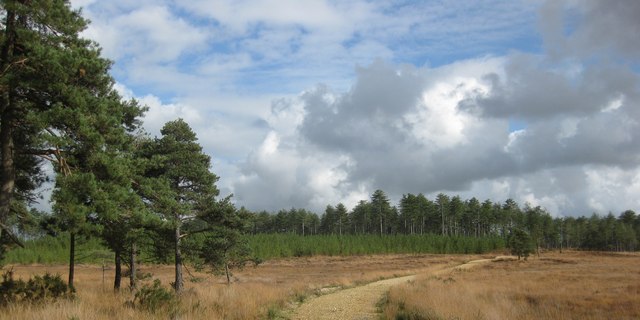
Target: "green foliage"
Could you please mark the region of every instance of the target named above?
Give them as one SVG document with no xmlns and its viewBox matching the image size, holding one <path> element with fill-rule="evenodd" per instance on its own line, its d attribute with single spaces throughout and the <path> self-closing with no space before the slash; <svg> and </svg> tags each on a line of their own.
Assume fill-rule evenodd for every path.
<svg viewBox="0 0 640 320">
<path fill-rule="evenodd" d="M 115 197 L 114 185 L 130 191 L 126 157 L 131 135 L 140 125 L 139 118 L 145 110 L 134 101 L 124 101 L 114 88 L 114 81 L 108 73 L 112 62 L 100 56 L 100 47 L 94 42 L 80 37 L 80 33 L 86 29 L 88 23 L 77 10 L 72 9 L 69 1 L 26 1 L 6 0 L 0 6 L 1 23 L 0 28 L 0 70 L 0 81 L 3 93 L 0 99 L 0 147 L 1 152 L 0 179 L 0 237 L 4 233 L 11 234 L 16 227 L 11 218 L 17 215 L 12 203 L 27 202 L 37 196 L 34 191 L 46 178 L 42 172 L 42 160 L 50 161 L 56 174 L 52 197 L 54 216 L 50 224 L 58 231 L 69 231 L 75 234 L 94 232 L 98 229 L 89 223 L 94 214 L 102 214 L 106 198 L 122 204 L 122 197 Z M 15 243 L 18 237 L 12 236 Z"/>
<path fill-rule="evenodd" d="M 137 308 L 155 313 L 160 312 L 167 312 L 173 313 L 177 311 L 178 303 L 178 298 L 174 292 L 162 286 L 160 280 L 156 279 L 152 285 L 145 285 L 139 289 L 136 293 L 132 304 Z"/>
<path fill-rule="evenodd" d="M 216 209 L 218 204 L 214 199 L 219 193 L 215 183 L 219 178 L 210 171 L 210 157 L 204 153 L 198 142 L 195 134 L 186 122 L 180 119 L 165 124 L 161 130 L 162 137 L 145 141 L 136 155 L 141 161 L 139 192 L 146 201 L 150 211 L 157 215 L 163 222 L 156 230 L 156 236 L 165 239 L 155 242 L 159 245 L 163 243 L 164 247 L 156 246 L 159 256 L 166 256 L 168 251 L 173 251 L 175 259 L 175 289 L 177 293 L 183 289 L 182 268 L 182 260 L 183 238 L 192 233 L 208 232 L 211 227 L 211 222 L 218 222 L 219 213 Z"/>
<path fill-rule="evenodd" d="M 524 258 L 526 260 L 534 248 L 534 244 L 530 235 L 525 231 L 521 229 L 517 228 L 513 229 L 508 239 L 507 245 L 510 249 L 512 254 L 518 256 L 518 259 Z"/>
<path fill-rule="evenodd" d="M 429 234 L 425 235 L 345 235 L 341 236 L 335 235 L 325 235 L 303 236 L 292 234 L 258 234 L 249 238 L 249 246 L 254 256 L 264 260 L 275 258 L 299 256 L 327 255 L 331 256 L 348 255 L 387 254 L 396 253 L 479 253 L 504 248 L 504 241 L 499 237 L 485 237 L 481 238 L 467 237 L 453 237 Z"/>
<path fill-rule="evenodd" d="M 65 282 L 61 279 L 60 275 L 52 275 L 47 273 L 42 276 L 37 275 L 25 282 L 21 279 L 15 280 L 11 269 L 2 275 L 2 281 L 0 284 L 0 307 L 11 303 L 22 302 L 37 303 L 63 298 L 70 297 L 69 288 Z"/>
<path fill-rule="evenodd" d="M 184 243 L 191 258 L 195 258 L 197 268 L 206 267 L 215 274 L 226 274 L 229 283 L 232 269 L 240 269 L 250 262 L 258 265 L 259 261 L 252 256 L 245 232 L 248 220 L 248 213 L 245 209 L 237 210 L 228 197 L 219 201 L 212 201 L 206 210 L 202 211 L 200 215 L 189 224 L 185 225 L 185 229 L 196 230 L 194 235 L 185 239 Z"/>
<path fill-rule="evenodd" d="M 202 243 L 202 247 L 199 251 L 200 256 L 204 262 L 216 274 L 221 274 L 226 272 L 228 268 L 243 268 L 246 262 L 253 261 L 246 238 L 236 231 L 223 229 L 216 233 L 210 234 Z"/>
</svg>

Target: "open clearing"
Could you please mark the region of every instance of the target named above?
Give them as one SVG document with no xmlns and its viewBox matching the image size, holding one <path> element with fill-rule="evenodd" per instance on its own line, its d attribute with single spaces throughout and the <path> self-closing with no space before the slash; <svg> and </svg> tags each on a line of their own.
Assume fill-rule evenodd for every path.
<svg viewBox="0 0 640 320">
<path fill-rule="evenodd" d="M 475 319 L 479 317 L 485 319 L 520 319 L 553 318 L 559 319 L 600 318 L 632 319 L 640 317 L 640 254 L 626 254 L 574 252 L 548 252 L 539 258 L 531 257 L 528 262 L 508 261 L 490 261 L 497 255 L 394 255 L 339 257 L 308 257 L 268 261 L 255 268 L 251 267 L 235 272 L 233 285 L 227 286 L 222 277 L 191 271 L 194 281 L 187 281 L 187 292 L 180 306 L 181 319 L 253 319 L 276 318 L 305 319 L 368 319 L 377 318 L 375 304 L 388 292 L 388 305 L 382 309 L 386 318 L 396 318 L 399 314 L 430 315 L 445 318 Z M 43 306 L 12 306 L 0 313 L 0 319 L 67 319 L 75 317 L 81 319 L 112 319 L 117 318 L 160 319 L 167 318 L 166 312 L 151 313 L 126 306 L 133 296 L 127 289 L 116 295 L 111 290 L 113 270 L 107 270 L 103 282 L 101 266 L 83 265 L 76 269 L 78 298 L 72 301 L 63 301 Z M 14 266 L 15 275 L 23 277 L 46 272 L 66 274 L 66 266 L 51 266 Z M 152 274 L 167 286 L 173 278 L 171 266 L 143 266 L 142 272 Z M 352 316 L 342 315 L 342 310 L 354 311 Z M 401 278 L 409 275 L 416 275 L 414 280 L 407 282 L 410 278 Z M 348 298 L 354 292 L 361 298 Z"/>
</svg>

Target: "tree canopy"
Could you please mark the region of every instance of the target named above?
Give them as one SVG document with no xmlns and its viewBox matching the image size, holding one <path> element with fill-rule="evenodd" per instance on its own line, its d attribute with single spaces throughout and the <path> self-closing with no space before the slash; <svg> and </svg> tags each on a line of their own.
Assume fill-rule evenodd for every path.
<svg viewBox="0 0 640 320">
<path fill-rule="evenodd" d="M 7 222 L 17 214 L 17 204 L 28 203 L 38 196 L 33 192 L 46 178 L 42 169 L 42 161 L 51 161 L 56 173 L 55 210 L 65 214 L 68 227 L 82 222 L 92 203 L 100 187 L 98 171 L 114 171 L 114 161 L 110 156 L 116 154 L 127 141 L 128 135 L 140 125 L 139 118 L 145 110 L 134 101 L 124 101 L 113 88 L 114 82 L 109 73 L 111 62 L 101 57 L 99 45 L 78 35 L 87 27 L 87 21 L 82 18 L 79 11 L 71 9 L 68 1 L 33 1 L 5 0 L 0 5 L 0 128 L 0 233 L 0 239 L 18 242 Z"/>
</svg>

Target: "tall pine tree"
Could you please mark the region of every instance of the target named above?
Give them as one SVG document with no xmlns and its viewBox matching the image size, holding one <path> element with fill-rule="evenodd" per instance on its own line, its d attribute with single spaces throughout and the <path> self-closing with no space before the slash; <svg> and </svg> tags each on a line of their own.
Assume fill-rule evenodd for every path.
<svg viewBox="0 0 640 320">
<path fill-rule="evenodd" d="M 14 201 L 29 201 L 35 197 L 34 190 L 44 180 L 41 170 L 41 161 L 48 160 L 52 162 L 57 175 L 54 196 L 54 209 L 72 235 L 72 248 L 75 233 L 83 226 L 87 214 L 94 212 L 95 195 L 101 188 L 100 178 L 94 175 L 96 168 L 108 166 L 109 158 L 103 155 L 108 152 L 116 153 L 127 140 L 127 135 L 139 126 L 138 119 L 144 111 L 135 101 L 124 102 L 113 88 L 114 81 L 108 73 L 112 62 L 100 57 L 100 49 L 96 43 L 79 37 L 79 33 L 87 27 L 87 21 L 82 18 L 79 11 L 71 9 L 68 1 L 56 0 L 5 0 L 0 2 L 0 107 L 0 229 L 0 238 L 18 241 L 6 224 L 11 216 Z M 73 261 L 71 259 L 69 281 L 73 287 Z"/>
</svg>

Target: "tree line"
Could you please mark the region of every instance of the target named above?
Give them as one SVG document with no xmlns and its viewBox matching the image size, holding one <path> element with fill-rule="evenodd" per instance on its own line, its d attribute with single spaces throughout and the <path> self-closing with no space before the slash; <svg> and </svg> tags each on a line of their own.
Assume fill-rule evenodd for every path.
<svg viewBox="0 0 640 320">
<path fill-rule="evenodd" d="M 366 200 L 362 200 L 350 211 L 341 203 L 334 205 L 328 205 L 320 215 L 307 210 L 294 208 L 271 213 L 264 211 L 250 213 L 250 229 L 253 234 L 268 233 L 292 233 L 300 235 L 330 234 L 337 235 L 377 234 L 381 235 L 404 234 L 408 235 L 423 234 L 433 234 L 445 236 L 483 237 L 492 236 L 499 236 L 506 240 L 514 229 L 527 231 L 537 248 L 552 249 L 570 248 L 592 250 L 629 251 L 637 250 L 640 239 L 640 216 L 631 210 L 624 211 L 617 217 L 610 213 L 604 217 L 594 214 L 589 217 L 554 217 L 544 208 L 527 204 L 520 205 L 510 198 L 503 203 L 487 200 L 481 201 L 475 198 L 465 199 L 440 193 L 433 199 L 429 199 L 422 194 L 404 194 L 396 207 L 392 205 L 383 190 L 377 190 Z"/>
</svg>

